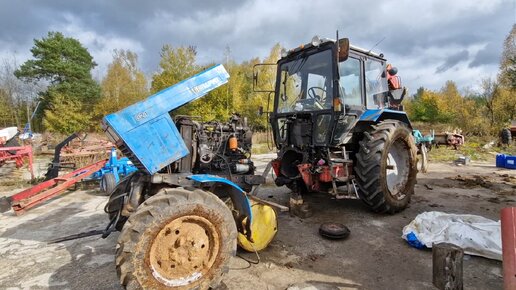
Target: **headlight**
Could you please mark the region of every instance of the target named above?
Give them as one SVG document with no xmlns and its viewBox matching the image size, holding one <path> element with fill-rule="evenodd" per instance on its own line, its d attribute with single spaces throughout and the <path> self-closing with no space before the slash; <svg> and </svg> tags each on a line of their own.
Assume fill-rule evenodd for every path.
<svg viewBox="0 0 516 290">
<path fill-rule="evenodd" d="M 280 52 L 281 57 L 286 57 L 288 55 L 288 51 L 284 48 L 282 48 Z"/>
<path fill-rule="evenodd" d="M 319 35 L 318 37 L 317 35 L 313 37 L 311 41 L 311 44 L 314 46 L 319 46 L 321 42 L 321 38 L 320 40 Z"/>
</svg>

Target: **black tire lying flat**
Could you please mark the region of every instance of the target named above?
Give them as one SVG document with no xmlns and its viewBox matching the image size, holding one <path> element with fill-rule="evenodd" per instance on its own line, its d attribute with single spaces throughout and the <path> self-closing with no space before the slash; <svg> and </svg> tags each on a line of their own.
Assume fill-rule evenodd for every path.
<svg viewBox="0 0 516 290">
<path fill-rule="evenodd" d="M 235 222 L 229 209 L 220 199 L 211 193 L 200 190 L 191 191 L 181 188 L 168 188 L 160 190 L 157 194 L 146 200 L 126 222 L 119 237 L 116 252 L 116 268 L 121 284 L 127 289 L 206 289 L 216 287 L 220 282 L 224 273 L 228 271 L 228 264 L 231 256 L 235 256 L 237 244 L 237 232 Z"/>
<path fill-rule="evenodd" d="M 414 186 L 416 182 L 417 166 L 417 149 L 410 129 L 402 122 L 395 120 L 386 120 L 372 126 L 364 133 L 364 137 L 360 144 L 355 171 L 359 196 L 373 211 L 380 212 L 394 213 L 405 209 L 408 205 L 414 190 Z"/>
<path fill-rule="evenodd" d="M 107 173 L 103 175 L 101 179 L 100 186 L 101 192 L 102 192 L 107 196 L 111 194 L 115 188 L 117 184 L 116 181 L 116 179 L 113 173 Z"/>
<path fill-rule="evenodd" d="M 319 234 L 324 237 L 330 239 L 336 239 L 334 240 L 347 238 L 350 234 L 350 230 L 345 225 L 338 223 L 323 223 L 322 225 L 321 223 L 319 230 Z"/>
</svg>

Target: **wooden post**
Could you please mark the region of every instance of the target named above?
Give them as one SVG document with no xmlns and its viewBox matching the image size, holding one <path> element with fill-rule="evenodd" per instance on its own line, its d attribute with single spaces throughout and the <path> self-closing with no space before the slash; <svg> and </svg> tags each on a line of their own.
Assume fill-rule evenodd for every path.
<svg viewBox="0 0 516 290">
<path fill-rule="evenodd" d="M 516 207 L 509 208 L 503 208 L 501 212 L 501 225 L 502 241 L 503 265 L 504 289 L 509 290 L 516 289 Z"/>
<path fill-rule="evenodd" d="M 432 245 L 433 271 L 433 285 L 442 290 L 463 290 L 463 257 L 464 253 L 461 247 L 449 243 L 441 243 Z"/>
</svg>

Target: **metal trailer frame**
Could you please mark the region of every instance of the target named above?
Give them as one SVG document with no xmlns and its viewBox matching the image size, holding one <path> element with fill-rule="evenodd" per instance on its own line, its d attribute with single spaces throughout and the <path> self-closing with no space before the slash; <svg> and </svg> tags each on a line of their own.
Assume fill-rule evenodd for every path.
<svg viewBox="0 0 516 290">
<path fill-rule="evenodd" d="M 37 205 L 62 193 L 66 190 L 85 178 L 93 174 L 105 165 L 106 160 L 103 160 L 79 169 L 59 177 L 54 178 L 46 181 L 8 197 L 4 197 L 0 198 L 0 212 L 6 212 L 11 206 L 16 215 L 22 215 L 27 210 Z"/>
</svg>

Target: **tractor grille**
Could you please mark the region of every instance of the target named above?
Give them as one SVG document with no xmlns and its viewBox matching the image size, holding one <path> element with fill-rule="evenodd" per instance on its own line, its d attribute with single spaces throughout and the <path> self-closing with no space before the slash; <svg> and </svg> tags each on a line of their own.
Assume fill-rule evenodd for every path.
<svg viewBox="0 0 516 290">
<path fill-rule="evenodd" d="M 121 143 L 117 144 L 117 148 L 121 151 L 123 155 L 127 157 L 133 164 L 133 165 L 137 167 L 141 172 L 148 173 L 147 169 L 144 166 L 136 156 L 132 152 L 126 145 L 124 142 L 119 142 Z"/>
<path fill-rule="evenodd" d="M 136 167 L 142 172 L 144 173 L 148 173 L 147 169 L 144 166 L 137 157 L 129 148 L 126 144 L 119 136 L 107 123 L 103 122 L 103 128 L 105 133 L 110 141 L 114 143 L 124 156 L 128 158 L 133 164 Z"/>
</svg>

